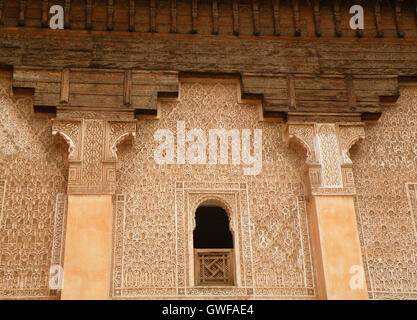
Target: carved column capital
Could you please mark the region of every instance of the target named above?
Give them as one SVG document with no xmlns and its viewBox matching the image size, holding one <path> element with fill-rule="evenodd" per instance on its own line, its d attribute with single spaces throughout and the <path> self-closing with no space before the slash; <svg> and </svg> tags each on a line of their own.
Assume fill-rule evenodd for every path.
<svg viewBox="0 0 417 320">
<path fill-rule="evenodd" d="M 292 140 L 296 141 L 306 149 L 307 155 L 306 163 L 308 167 L 308 174 L 311 192 L 312 195 L 351 195 L 356 193 L 353 176 L 352 166 L 352 162 L 349 156 L 349 150 L 356 142 L 365 137 L 364 123 L 309 123 L 288 123 L 284 130 L 284 138 L 287 144 Z"/>
<path fill-rule="evenodd" d="M 116 186 L 116 178 L 117 148 L 119 144 L 127 139 L 133 139 L 136 135 L 136 120 L 82 119 L 52 119 L 52 133 L 54 136 L 59 135 L 67 142 L 69 154 L 68 157 L 69 166 L 68 183 L 68 194 L 114 194 Z"/>
</svg>

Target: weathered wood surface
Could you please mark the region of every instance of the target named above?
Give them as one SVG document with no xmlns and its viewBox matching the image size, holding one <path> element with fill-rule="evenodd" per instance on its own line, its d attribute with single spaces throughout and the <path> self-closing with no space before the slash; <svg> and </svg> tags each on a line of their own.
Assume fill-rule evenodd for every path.
<svg viewBox="0 0 417 320">
<path fill-rule="evenodd" d="M 110 70 L 84 69 L 71 69 L 55 70 L 32 68 L 21 68 L 15 67 L 13 73 L 13 86 L 17 88 L 35 88 L 34 102 L 35 106 L 71 106 L 78 107 L 118 109 L 122 108 L 141 109 L 157 109 L 158 93 L 178 93 L 178 72 L 162 72 Z"/>
<path fill-rule="evenodd" d="M 415 75 L 417 66 L 417 39 L 392 40 L 384 39 L 320 39 L 313 41 L 308 38 L 299 39 L 295 38 L 248 37 L 156 34 L 122 33 L 111 32 L 59 31 L 43 29 L 0 27 L 0 63 L 16 65 L 39 66 L 107 68 L 129 69 L 198 71 L 205 72 L 215 71 L 222 72 L 287 73 L 343 74 L 366 74 Z"/>
<path fill-rule="evenodd" d="M 363 0 L 354 2 L 337 0 L 322 1 L 318 0 L 221 0 L 157 0 L 56 0 L 48 3 L 61 5 L 65 8 L 66 28 L 81 29 L 149 32 L 169 32 L 211 34 L 215 33 L 227 35 L 237 34 L 244 35 L 319 36 L 328 37 L 334 36 L 349 37 L 381 37 L 408 38 L 417 37 L 416 0 Z M 0 21 L 9 26 L 46 27 L 45 19 L 50 16 L 45 10 L 45 0 L 0 0 Z M 365 17 L 365 29 L 359 31 L 351 30 L 349 26 L 350 13 L 349 9 L 352 4 L 360 4 L 364 7 Z"/>
<path fill-rule="evenodd" d="M 242 94 L 263 97 L 264 109 L 269 112 L 380 113 L 380 100 L 393 101 L 398 94 L 398 76 L 417 76 L 417 26 L 415 19 L 415 9 L 410 2 L 404 1 L 399 15 L 384 8 L 384 2 L 372 2 L 373 18 L 364 22 L 370 27 L 358 39 L 356 33 L 346 27 L 348 17 L 335 1 L 331 6 L 315 1 L 306 7 L 304 1 L 270 1 L 270 7 L 263 1 L 172 1 L 61 1 L 67 8 L 66 17 L 71 29 L 53 30 L 40 27 L 45 24 L 45 2 L 31 0 L 22 12 L 19 0 L 13 3 L 5 0 L 1 17 L 5 25 L 0 27 L 0 65 L 14 66 L 14 87 L 35 88 L 35 105 L 47 106 L 64 104 L 79 107 L 156 109 L 158 96 L 174 94 L 178 91 L 178 77 L 181 72 L 231 73 L 240 75 L 242 83 Z M 19 17 L 24 20 L 25 27 L 17 27 Z M 399 29 L 403 34 L 403 39 L 398 38 Z M 90 26 L 92 31 L 80 30 Z M 69 75 L 62 75 L 65 69 Z"/>
<path fill-rule="evenodd" d="M 35 94 L 34 101 L 36 106 L 63 106 L 111 108 L 152 109 L 156 110 L 158 96 L 176 96 L 178 90 L 180 73 L 175 71 L 169 72 L 129 70 L 101 70 L 88 68 L 58 69 L 52 70 L 41 68 L 15 67 L 13 77 L 13 86 L 19 88 L 35 88 Z M 307 112 L 321 112 L 342 113 L 351 112 L 360 113 L 369 112 L 373 113 L 380 112 L 379 103 L 381 97 L 398 96 L 398 88 L 397 77 L 377 76 L 355 76 L 292 74 L 286 75 L 266 76 L 241 73 L 242 87 L 242 96 L 255 96 L 263 98 L 265 111 L 275 111 L 286 112 L 290 111 Z"/>
</svg>

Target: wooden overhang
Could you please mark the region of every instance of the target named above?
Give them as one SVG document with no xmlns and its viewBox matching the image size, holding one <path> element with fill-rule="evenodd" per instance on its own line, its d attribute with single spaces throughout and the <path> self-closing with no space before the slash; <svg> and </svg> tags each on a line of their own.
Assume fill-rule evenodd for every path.
<svg viewBox="0 0 417 320">
<path fill-rule="evenodd" d="M 35 110 L 49 112 L 57 108 L 69 108 L 123 111 L 146 115 L 156 114 L 158 99 L 177 98 L 180 78 L 186 74 L 212 75 L 227 74 L 240 78 L 242 97 L 262 100 L 264 117 L 286 119 L 293 116 L 321 116 L 330 115 L 344 117 L 355 116 L 367 121 L 379 119 L 383 106 L 393 104 L 399 96 L 399 80 L 417 77 L 417 9 L 415 1 L 391 1 L 388 7 L 384 1 L 360 1 L 365 8 L 367 26 L 361 33 L 348 28 L 348 6 L 342 1 L 156 1 L 58 1 L 65 9 L 66 30 L 52 30 L 47 27 L 50 15 L 47 11 L 50 1 L 0 1 L 0 65 L 13 67 L 13 87 L 33 90 Z"/>
</svg>

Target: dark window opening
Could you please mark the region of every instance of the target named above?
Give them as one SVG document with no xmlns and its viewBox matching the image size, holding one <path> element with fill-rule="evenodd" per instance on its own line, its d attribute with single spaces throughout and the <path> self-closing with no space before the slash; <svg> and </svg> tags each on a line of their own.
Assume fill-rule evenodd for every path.
<svg viewBox="0 0 417 320">
<path fill-rule="evenodd" d="M 219 206 L 206 204 L 197 209 L 195 214 L 196 226 L 193 234 L 194 244 L 195 285 L 234 285 L 234 261 L 233 238 L 232 234 L 229 228 L 229 217 L 225 210 Z"/>
<path fill-rule="evenodd" d="M 195 217 L 196 221 L 196 226 L 194 232 L 194 249 L 203 249 L 208 248 L 212 249 L 217 248 L 222 248 L 224 249 L 233 248 L 233 239 L 232 234 L 229 228 L 229 219 L 228 215 L 224 209 L 218 206 L 201 206 L 196 211 Z"/>
</svg>

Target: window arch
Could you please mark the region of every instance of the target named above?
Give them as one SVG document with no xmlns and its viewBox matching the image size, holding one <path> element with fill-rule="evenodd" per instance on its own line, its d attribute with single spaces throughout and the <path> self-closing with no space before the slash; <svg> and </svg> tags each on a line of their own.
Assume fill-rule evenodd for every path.
<svg viewBox="0 0 417 320">
<path fill-rule="evenodd" d="M 230 226 L 229 216 L 225 209 L 216 202 L 206 201 L 195 210 L 195 227 L 193 231 L 193 237 L 195 272 L 196 285 L 234 285 L 234 253 L 233 236 Z"/>
<path fill-rule="evenodd" d="M 216 248 L 231 249 L 233 248 L 233 236 L 230 230 L 230 226 L 229 217 L 227 213 L 222 207 L 215 204 L 205 204 L 199 207 L 198 207 L 195 213 L 195 228 L 193 232 L 194 248 L 197 249 L 212 249 Z"/>
</svg>

